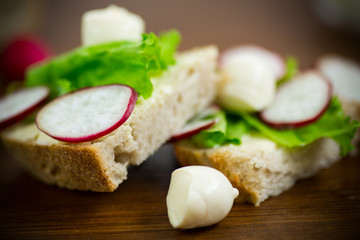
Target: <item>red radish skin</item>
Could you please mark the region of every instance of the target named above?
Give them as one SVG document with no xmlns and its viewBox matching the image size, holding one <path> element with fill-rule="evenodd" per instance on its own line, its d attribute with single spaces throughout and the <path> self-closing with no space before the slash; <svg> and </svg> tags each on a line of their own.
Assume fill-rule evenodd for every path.
<svg viewBox="0 0 360 240">
<path fill-rule="evenodd" d="M 183 129 L 176 133 L 171 137 L 169 141 L 171 142 L 175 142 L 180 140 L 188 138 L 198 133 L 203 130 L 207 129 L 211 127 L 216 123 L 217 123 L 218 119 L 211 119 L 207 120 L 194 120 L 194 122 L 191 122 L 185 125 Z M 199 122 L 200 125 L 195 126 L 194 128 L 186 129 L 186 127 L 195 122 Z"/>
<path fill-rule="evenodd" d="M 102 137 L 110 133 L 115 130 L 123 124 L 130 116 L 136 104 L 137 99 L 138 95 L 136 91 L 133 89 L 131 87 L 119 84 L 114 84 L 112 85 L 107 85 L 85 88 L 81 89 L 71 93 L 69 93 L 58 98 L 49 103 L 40 110 L 37 115 L 36 120 L 36 124 L 39 130 L 57 140 L 70 143 L 79 143 L 92 141 Z M 125 88 L 127 88 L 131 90 L 130 98 L 126 104 L 126 110 L 120 119 L 110 126 L 95 133 L 87 135 L 74 137 L 60 136 L 51 133 L 51 129 L 46 131 L 42 126 L 42 114 L 44 114 L 44 109 L 51 106 L 53 104 L 63 100 L 64 99 L 79 93 L 90 90 L 95 88 L 100 89 L 112 86 L 119 86 Z"/>
<path fill-rule="evenodd" d="M 38 95 L 31 99 L 23 99 L 22 101 L 26 103 L 29 102 L 29 105 L 20 110 L 16 113 L 13 114 L 6 117 L 2 117 L 0 121 L 0 130 L 4 129 L 19 122 L 29 115 L 34 112 L 41 106 L 46 103 L 47 99 L 49 95 L 50 91 L 47 87 L 43 86 L 38 86 L 40 87 L 29 88 L 20 90 L 15 92 L 11 94 L 12 96 L 8 95 L 4 97 L 0 100 L 0 113 L 1 115 L 6 112 L 7 112 L 2 104 L 5 99 L 5 98 L 14 96 L 15 95 L 18 97 L 23 98 L 24 94 L 22 94 L 26 91 L 33 91 L 36 89 L 41 91 Z M 31 101 L 35 99 L 35 101 L 31 102 Z"/>
<path fill-rule="evenodd" d="M 208 107 L 198 114 L 179 131 L 172 136 L 169 141 L 172 142 L 179 141 L 179 140 L 187 138 L 200 132 L 201 131 L 211 127 L 219 120 L 217 119 L 204 119 L 206 118 L 217 113 L 221 110 L 219 106 L 215 104 L 212 105 Z M 193 125 L 191 128 L 191 124 Z"/>
<path fill-rule="evenodd" d="M 271 68 L 275 70 L 275 75 L 276 79 L 279 79 L 284 76 L 284 75 L 286 71 L 286 66 L 285 61 L 283 57 L 276 53 L 259 46 L 248 44 L 245 45 L 241 45 L 233 47 L 224 51 L 221 55 L 219 59 L 219 64 L 220 68 L 225 64 L 228 59 L 235 56 L 240 54 L 244 54 L 253 53 L 257 55 L 262 55 L 258 57 L 260 57 L 264 59 L 265 57 L 268 62 L 271 67 Z"/>
<path fill-rule="evenodd" d="M 323 80 L 327 89 L 325 89 L 326 93 L 326 101 L 323 105 L 321 109 L 315 113 L 312 117 L 299 121 L 274 121 L 273 119 L 269 119 L 269 116 L 267 116 L 267 112 L 271 106 L 268 108 L 259 113 L 259 116 L 262 121 L 268 125 L 275 128 L 280 129 L 285 129 L 298 128 L 303 127 L 316 121 L 325 113 L 331 101 L 332 95 L 332 86 L 330 81 L 322 74 L 314 70 L 311 70 L 304 72 L 296 76 L 294 80 L 297 79 L 298 82 L 300 78 L 305 77 L 309 74 L 314 74 L 318 76 L 319 78 Z M 286 90 L 287 85 L 291 82 L 287 82 L 278 89 L 278 92 Z"/>
<path fill-rule="evenodd" d="M 51 52 L 44 42 L 37 38 L 33 36 L 20 36 L 13 39 L 5 48 L 1 55 L 0 60 L 0 65 L 4 78 L 8 82 L 18 80 L 23 80 L 27 68 L 31 65 L 39 62 L 50 57 L 51 56 Z"/>
<path fill-rule="evenodd" d="M 210 106 L 205 109 L 197 115 L 195 116 L 194 120 L 200 120 L 205 118 L 211 115 L 213 115 L 219 112 L 221 109 L 218 105 L 214 104 Z"/>
</svg>

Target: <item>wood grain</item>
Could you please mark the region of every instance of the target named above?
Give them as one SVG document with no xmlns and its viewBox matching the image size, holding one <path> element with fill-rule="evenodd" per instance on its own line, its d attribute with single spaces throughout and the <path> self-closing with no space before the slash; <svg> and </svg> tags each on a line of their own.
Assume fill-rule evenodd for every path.
<svg viewBox="0 0 360 240">
<path fill-rule="evenodd" d="M 2 239 L 61 239 L 65 238 L 94 239 L 159 239 L 182 238 L 191 237 L 191 239 L 236 239 L 240 237 L 250 239 L 354 239 L 359 237 L 360 221 L 360 156 L 345 158 L 331 167 L 320 172 L 313 178 L 300 181 L 291 189 L 276 197 L 270 198 L 258 207 L 246 204 L 236 204 L 226 219 L 216 225 L 206 228 L 184 231 L 174 229 L 170 226 L 167 215 L 165 199 L 168 187 L 171 172 L 178 167 L 173 155 L 171 146 L 167 145 L 149 159 L 141 166 L 130 169 L 129 178 L 113 193 L 98 193 L 74 191 L 70 191 L 46 185 L 32 178 L 23 172 L 18 172 L 17 176 L 6 180 L 2 178 L 0 194 L 0 210 L 1 214 L 0 229 Z M 1 162 L 13 160 L 8 157 Z M 7 170 L 2 167 L 1 174 Z"/>
<path fill-rule="evenodd" d="M 65 190 L 45 185 L 28 175 L 4 150 L 0 148 L 0 239 L 7 239 L 214 239 L 359 239 L 360 233 L 360 155 L 349 157 L 322 171 L 312 178 L 300 181 L 294 187 L 280 195 L 269 199 L 257 207 L 246 204 L 236 204 L 225 219 L 217 225 L 205 228 L 186 231 L 176 230 L 171 227 L 168 221 L 165 201 L 171 172 L 178 167 L 170 145 L 167 145 L 141 165 L 130 169 L 128 179 L 113 193 L 96 193 Z M 171 28 L 178 28 L 184 38 L 180 49 L 185 49 L 211 43 L 217 44 L 221 50 L 241 43 L 253 43 L 269 48 L 283 55 L 295 54 L 303 68 L 311 66 L 318 56 L 330 52 L 337 53 L 360 60 L 359 36 L 353 33 L 331 29 L 322 24 L 314 14 L 312 1 L 289 1 L 285 0 L 263 1 L 203 0 L 165 1 L 161 0 L 103 1 L 89 0 L 67 1 L 56 0 L 52 1 L 41 1 L 46 11 L 42 17 L 43 21 L 38 31 L 53 47 L 57 54 L 80 45 L 80 15 L 86 10 L 103 7 L 110 3 L 122 5 L 143 16 L 147 23 L 147 31 L 159 32 Z"/>
</svg>

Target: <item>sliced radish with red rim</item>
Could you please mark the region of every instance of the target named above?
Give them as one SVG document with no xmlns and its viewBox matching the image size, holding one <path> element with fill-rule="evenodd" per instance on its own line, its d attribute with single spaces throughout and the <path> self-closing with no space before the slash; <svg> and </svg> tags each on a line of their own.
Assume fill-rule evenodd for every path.
<svg viewBox="0 0 360 240">
<path fill-rule="evenodd" d="M 3 129 L 7 127 L 20 121 L 33 112 L 44 103 L 49 95 L 49 89 L 44 86 L 37 86 L 39 87 L 27 88 L 23 89 L 15 92 L 11 94 L 7 95 L 0 100 L 0 129 Z"/>
<path fill-rule="evenodd" d="M 194 119 L 204 119 L 213 115 L 217 113 L 221 110 L 219 106 L 215 105 L 211 105 L 194 117 Z"/>
<path fill-rule="evenodd" d="M 258 46 L 252 45 L 242 45 L 235 47 L 231 48 L 223 52 L 220 57 L 219 63 L 220 67 L 227 64 L 227 62 L 231 61 L 236 58 L 254 58 L 258 59 L 259 63 L 261 62 L 269 67 L 273 72 L 276 79 L 280 79 L 284 75 L 286 71 L 286 66 L 284 58 L 277 54 L 264 48 Z"/>
<path fill-rule="evenodd" d="M 207 119 L 203 120 L 199 119 L 194 119 L 196 120 L 191 121 L 184 126 L 181 130 L 172 135 L 170 141 L 178 141 L 182 139 L 188 138 L 202 131 L 203 130 L 207 129 L 214 125 L 218 120 L 219 119 Z"/>
<path fill-rule="evenodd" d="M 50 136 L 61 141 L 75 143 L 91 141 L 99 138 L 111 132 L 119 127 L 128 119 L 134 108 L 137 98 L 137 92 L 128 86 L 114 84 L 116 85 L 110 85 L 100 86 L 82 89 L 58 98 L 49 103 L 38 112 L 36 119 L 36 123 L 39 129 Z"/>
<path fill-rule="evenodd" d="M 211 105 L 198 114 L 191 120 L 187 123 L 185 125 L 182 129 L 171 136 L 170 141 L 176 141 L 187 138 L 213 126 L 213 125 L 217 123 L 218 119 L 214 118 L 208 119 L 206 119 L 214 115 L 220 111 L 221 109 L 216 105 Z"/>
<path fill-rule="evenodd" d="M 270 106 L 260 113 L 260 116 L 263 121 L 272 126 L 281 128 L 284 127 L 300 127 L 313 122 L 320 118 L 322 114 L 326 111 L 331 99 L 331 85 L 322 75 L 315 71 L 308 71 L 297 76 L 292 80 L 281 85 L 277 92 L 277 93 L 273 102 Z"/>
<path fill-rule="evenodd" d="M 360 102 L 360 65 L 357 63 L 349 59 L 334 55 L 330 56 L 321 57 L 317 64 L 318 69 L 332 82 L 335 94 L 339 95 L 343 99 L 353 101 Z"/>
</svg>

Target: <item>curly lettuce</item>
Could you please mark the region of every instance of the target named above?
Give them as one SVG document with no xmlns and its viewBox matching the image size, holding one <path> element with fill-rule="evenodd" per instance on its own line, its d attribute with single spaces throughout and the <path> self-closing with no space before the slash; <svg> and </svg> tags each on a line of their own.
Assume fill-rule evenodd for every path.
<svg viewBox="0 0 360 240">
<path fill-rule="evenodd" d="M 277 80 L 277 86 L 278 86 L 293 78 L 297 73 L 298 71 L 298 63 L 297 59 L 291 56 L 290 56 L 286 58 L 286 63 L 285 61 L 286 67 L 286 71 L 283 77 Z"/>
<path fill-rule="evenodd" d="M 194 136 L 190 139 L 195 145 L 203 147 L 211 148 L 228 144 L 241 144 L 241 139 L 245 134 L 254 133 L 262 135 L 277 143 L 278 145 L 290 148 L 295 147 L 304 146 L 313 142 L 318 139 L 326 137 L 334 140 L 340 145 L 340 153 L 343 157 L 350 152 L 354 147 L 351 142 L 357 130 L 360 126 L 360 122 L 355 120 L 351 121 L 343 112 L 340 101 L 335 96 L 326 111 L 317 121 L 300 128 L 281 130 L 270 127 L 260 120 L 256 114 L 252 114 L 245 112 L 232 113 L 221 111 L 220 116 L 210 116 L 221 119 L 218 124 L 209 129 L 203 131 Z M 282 78 L 277 83 L 278 86 L 292 79 L 298 71 L 298 61 L 293 57 L 286 58 L 286 72 Z"/>
<path fill-rule="evenodd" d="M 346 117 L 341 107 L 340 101 L 336 98 L 333 98 L 326 112 L 315 122 L 300 128 L 285 130 L 277 130 L 268 126 L 258 119 L 255 115 L 251 115 L 247 113 L 240 113 L 243 119 L 257 130 L 267 137 L 280 145 L 287 147 L 291 147 L 304 146 L 318 139 L 326 137 L 331 138 L 339 144 L 340 148 L 340 153 L 343 157 L 354 148 L 351 142 L 352 139 L 355 135 L 356 131 L 360 126 L 360 122 L 355 120 L 351 121 L 349 117 Z"/>
<path fill-rule="evenodd" d="M 326 112 L 315 122 L 300 128 L 284 130 L 280 130 L 272 128 L 261 121 L 257 115 L 243 112 L 232 114 L 228 113 L 222 117 L 219 125 L 207 130 L 204 130 L 190 139 L 199 146 L 211 148 L 228 144 L 240 144 L 242 136 L 248 133 L 255 132 L 268 138 L 280 145 L 288 148 L 304 146 L 313 142 L 318 139 L 326 137 L 334 140 L 340 145 L 340 153 L 343 157 L 350 152 L 354 147 L 351 142 L 357 130 L 360 126 L 360 122 L 355 120 L 351 121 L 349 117 L 346 117 L 341 107 L 340 101 L 336 98 L 333 98 Z"/>
<path fill-rule="evenodd" d="M 70 52 L 55 58 L 44 64 L 33 67 L 28 71 L 25 82 L 26 86 L 46 85 L 50 87 L 53 98 L 61 95 L 81 88 L 101 85 L 114 84 L 122 84 L 127 85 L 135 89 L 139 95 L 147 98 L 151 96 L 153 89 L 150 77 L 159 75 L 171 65 L 175 63 L 174 55 L 180 40 L 180 36 L 178 32 L 174 30 L 161 35 L 159 38 L 153 33 L 147 34 L 143 34 L 143 40 L 138 42 L 126 41 L 113 42 L 86 47 L 81 47 Z"/>
<path fill-rule="evenodd" d="M 235 144 L 237 145 L 241 143 L 241 138 L 240 140 L 239 135 L 233 136 L 227 132 L 228 127 L 229 129 L 229 124 L 232 124 L 228 120 L 226 116 L 225 112 L 220 110 L 214 114 L 207 116 L 206 119 L 215 119 L 218 121 L 210 128 L 204 130 L 192 137 L 193 143 L 200 147 L 210 148 L 223 145 L 230 144 Z"/>
</svg>

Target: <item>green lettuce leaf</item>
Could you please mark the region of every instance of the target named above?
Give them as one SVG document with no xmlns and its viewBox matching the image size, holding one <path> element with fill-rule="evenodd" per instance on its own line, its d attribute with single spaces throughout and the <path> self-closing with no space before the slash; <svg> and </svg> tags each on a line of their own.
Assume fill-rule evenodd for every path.
<svg viewBox="0 0 360 240">
<path fill-rule="evenodd" d="M 160 36 L 160 42 L 161 48 L 160 55 L 159 57 L 162 68 L 166 69 L 168 65 L 172 65 L 175 64 L 174 54 L 176 51 L 179 44 L 181 40 L 179 33 L 175 30 L 173 30 L 161 35 Z"/>
<path fill-rule="evenodd" d="M 203 131 L 192 137 L 191 140 L 198 146 L 210 148 L 230 144 L 240 144 L 243 135 L 250 132 L 254 133 L 261 134 L 282 146 L 290 148 L 295 147 L 304 146 L 313 142 L 318 139 L 326 137 L 334 139 L 339 145 L 341 151 L 340 153 L 343 157 L 355 147 L 350 143 L 360 125 L 360 122 L 355 120 L 351 121 L 350 118 L 346 117 L 337 98 L 333 98 L 327 110 L 319 120 L 302 128 L 283 130 L 274 129 L 264 123 L 255 115 L 243 112 L 239 113 L 225 113 L 222 111 L 217 115 L 212 117 L 221 119 L 218 123 L 211 128 Z"/>
<path fill-rule="evenodd" d="M 118 42 L 114 42 L 86 47 L 82 47 L 53 59 L 47 63 L 31 68 L 27 75 L 25 84 L 28 86 L 43 85 L 49 86 L 51 90 L 51 96 L 55 97 L 77 89 L 93 86 L 112 84 L 122 84 L 127 85 L 135 89 L 139 94 L 145 98 L 150 98 L 153 88 L 150 77 L 161 74 L 170 65 L 175 63 L 174 56 L 177 47 L 180 41 L 180 36 L 178 32 L 174 31 L 163 34 L 159 38 L 153 33 L 147 34 L 143 34 L 143 40 L 139 42 L 122 41 Z"/>
<path fill-rule="evenodd" d="M 210 148 L 223 145 L 230 144 L 235 144 L 237 145 L 241 143 L 241 142 L 240 138 L 231 136 L 228 133 L 229 122 L 226 117 L 225 113 L 222 111 L 218 111 L 218 112 L 210 116 L 206 117 L 206 119 L 213 118 L 211 119 L 216 119 L 218 120 L 216 124 L 214 124 L 211 128 L 207 129 L 206 129 L 195 135 L 190 138 L 192 139 L 190 139 L 196 146 Z M 235 125 L 234 128 L 235 130 Z"/>
<path fill-rule="evenodd" d="M 360 126 L 360 122 L 355 120 L 351 121 L 350 118 L 346 117 L 342 109 L 340 102 L 337 98 L 333 98 L 326 112 L 315 122 L 300 128 L 281 130 L 270 127 L 261 121 L 256 114 L 251 114 L 246 112 L 228 113 L 222 112 L 219 123 L 212 128 L 203 131 L 192 137 L 192 141 L 199 146 L 211 148 L 217 146 L 225 145 L 230 143 L 235 144 L 240 144 L 242 136 L 250 132 L 263 135 L 280 145 L 288 148 L 304 146 L 313 142 L 318 139 L 326 137 L 331 138 L 339 144 L 340 148 L 340 153 L 343 157 L 350 152 L 354 147 L 351 142 L 357 130 Z M 286 61 L 286 73 L 283 78 L 278 81 L 278 85 L 282 84 L 295 76 L 298 70 L 298 64 L 296 59 L 292 57 L 288 57 Z"/>
<path fill-rule="evenodd" d="M 286 58 L 286 70 L 285 74 L 282 78 L 277 81 L 277 86 L 278 86 L 291 79 L 297 74 L 298 70 L 298 62 L 296 58 L 290 56 Z"/>
<path fill-rule="evenodd" d="M 243 119 L 260 132 L 267 137 L 280 145 L 287 147 L 292 147 L 303 146 L 321 138 L 326 137 L 334 139 L 339 145 L 341 150 L 340 154 L 344 156 L 355 147 L 350 143 L 360 125 L 360 122 L 355 120 L 351 121 L 349 117 L 346 117 L 337 98 L 333 98 L 327 110 L 319 120 L 311 124 L 301 128 L 285 130 L 277 130 L 268 126 L 258 119 L 255 115 L 251 115 L 247 113 L 240 113 Z"/>
<path fill-rule="evenodd" d="M 227 129 L 226 133 L 228 137 L 228 138 L 235 139 L 239 139 L 239 141 L 242 137 L 243 136 L 248 133 L 254 131 L 254 128 L 247 122 L 242 119 L 238 119 L 240 118 L 238 116 L 234 116 L 230 114 L 228 114 L 226 115 L 227 123 Z"/>
</svg>

